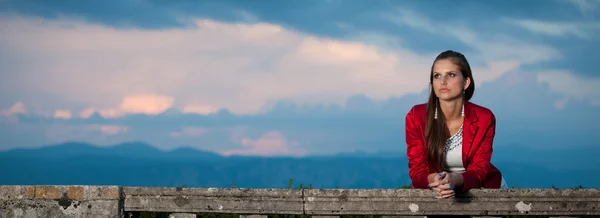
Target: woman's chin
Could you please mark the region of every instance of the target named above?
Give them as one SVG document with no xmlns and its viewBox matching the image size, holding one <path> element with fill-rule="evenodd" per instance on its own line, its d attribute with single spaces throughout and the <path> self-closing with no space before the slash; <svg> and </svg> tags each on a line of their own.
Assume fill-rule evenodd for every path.
<svg viewBox="0 0 600 218">
<path fill-rule="evenodd" d="M 439 100 L 442 101 L 451 101 L 460 100 L 461 95 L 459 94 L 442 93 L 441 92 L 438 96 Z"/>
</svg>

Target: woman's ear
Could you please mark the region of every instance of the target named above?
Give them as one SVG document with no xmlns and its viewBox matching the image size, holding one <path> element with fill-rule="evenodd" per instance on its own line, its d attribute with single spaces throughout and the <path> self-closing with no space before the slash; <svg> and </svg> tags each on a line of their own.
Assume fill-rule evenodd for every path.
<svg viewBox="0 0 600 218">
<path fill-rule="evenodd" d="M 463 90 L 466 90 L 470 85 L 471 81 L 469 77 L 466 78 L 464 84 L 465 82 Z"/>
</svg>

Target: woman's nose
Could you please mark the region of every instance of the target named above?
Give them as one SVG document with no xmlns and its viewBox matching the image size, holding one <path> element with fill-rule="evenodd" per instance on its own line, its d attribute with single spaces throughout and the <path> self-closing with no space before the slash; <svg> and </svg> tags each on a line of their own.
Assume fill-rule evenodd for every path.
<svg viewBox="0 0 600 218">
<path fill-rule="evenodd" d="M 442 81 L 441 79 L 442 83 L 443 84 L 447 84 L 447 82 L 448 78 L 446 77 L 442 77 Z"/>
</svg>

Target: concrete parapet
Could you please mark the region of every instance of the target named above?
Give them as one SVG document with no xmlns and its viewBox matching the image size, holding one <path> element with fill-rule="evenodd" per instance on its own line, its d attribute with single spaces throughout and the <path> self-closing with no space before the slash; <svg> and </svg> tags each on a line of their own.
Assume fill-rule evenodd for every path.
<svg viewBox="0 0 600 218">
<path fill-rule="evenodd" d="M 304 191 L 305 207 L 305 214 L 312 215 L 348 215 L 352 214 L 369 215 L 421 215 L 475 215 L 486 216 L 521 215 L 600 215 L 600 189 L 483 189 L 473 190 L 463 195 L 459 195 L 454 199 L 436 199 L 430 190 L 395 189 L 308 189 Z"/>
<path fill-rule="evenodd" d="M 293 189 L 260 189 L 216 188 L 158 188 L 136 187 L 125 187 L 123 189 L 125 196 L 125 207 L 127 211 L 187 212 L 200 213 L 204 212 L 225 213 L 248 214 L 303 214 L 303 200 L 302 196 L 303 190 Z"/>
<path fill-rule="evenodd" d="M 124 217 L 141 212 L 169 212 L 175 217 L 192 217 L 200 213 L 229 214 L 238 214 L 242 217 L 264 217 L 269 214 L 283 214 L 306 215 L 317 217 L 329 217 L 345 215 L 382 215 L 386 217 L 401 217 L 408 216 L 421 217 L 433 215 L 473 215 L 481 217 L 500 217 L 506 215 L 546 215 L 559 217 L 563 216 L 600 215 L 600 189 L 476 189 L 459 196 L 455 199 L 435 199 L 433 193 L 429 190 L 399 189 L 254 189 L 232 188 L 177 188 L 143 187 L 91 186 L 0 186 L 0 217 Z"/>
<path fill-rule="evenodd" d="M 122 217 L 122 209 L 119 202 L 121 199 L 119 192 L 119 187 L 115 186 L 0 186 L 0 217 L 4 218 L 15 217 L 84 217 L 115 218 Z"/>
</svg>

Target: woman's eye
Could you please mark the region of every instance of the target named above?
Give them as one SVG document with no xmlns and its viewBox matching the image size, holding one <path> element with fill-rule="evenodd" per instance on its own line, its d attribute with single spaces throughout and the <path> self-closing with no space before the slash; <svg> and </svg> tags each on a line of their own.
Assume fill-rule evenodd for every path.
<svg viewBox="0 0 600 218">
<path fill-rule="evenodd" d="M 440 77 L 440 75 L 439 74 L 435 74 L 434 77 L 435 79 L 436 77 L 436 79 Z"/>
<path fill-rule="evenodd" d="M 452 77 L 455 77 L 457 75 L 453 73 L 448 74 Z"/>
</svg>

